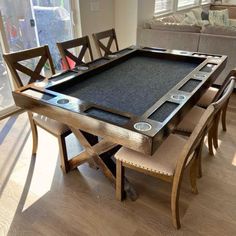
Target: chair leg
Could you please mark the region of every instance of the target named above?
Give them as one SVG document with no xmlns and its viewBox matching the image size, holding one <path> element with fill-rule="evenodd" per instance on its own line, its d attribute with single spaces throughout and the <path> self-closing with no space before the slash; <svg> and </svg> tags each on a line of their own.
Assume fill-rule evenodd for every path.
<svg viewBox="0 0 236 236">
<path fill-rule="evenodd" d="M 195 157 L 193 161 L 193 162 L 190 167 L 190 180 L 192 193 L 197 194 L 198 194 L 197 183 L 197 174 L 199 169 L 198 166 L 198 161 Z"/>
<path fill-rule="evenodd" d="M 198 170 L 197 173 L 197 177 L 200 178 L 202 177 L 202 150 L 204 142 L 204 138 L 203 138 L 198 148 L 196 155 L 197 166 Z"/>
<path fill-rule="evenodd" d="M 225 105 L 222 109 L 222 117 L 221 115 L 222 125 L 223 131 L 227 131 L 226 124 L 226 117 L 227 109 L 229 101 L 229 99 L 228 99 Z"/>
<path fill-rule="evenodd" d="M 214 155 L 213 148 L 213 134 L 211 128 L 208 133 L 208 145 L 209 153 L 210 155 Z"/>
<path fill-rule="evenodd" d="M 30 120 L 31 125 L 32 137 L 33 142 L 32 151 L 32 155 L 36 155 L 38 146 L 38 132 L 36 124 L 32 121 L 34 120 Z"/>
<path fill-rule="evenodd" d="M 67 150 L 66 146 L 65 137 L 64 135 L 59 135 L 61 136 L 58 136 L 59 147 L 59 151 L 61 167 L 64 173 L 68 173 L 70 170 L 69 162 L 68 161 Z"/>
<path fill-rule="evenodd" d="M 116 161 L 116 199 L 120 201 L 122 201 L 124 197 L 124 166 L 123 166 L 121 161 L 117 160 Z"/>
<path fill-rule="evenodd" d="M 174 185 L 172 186 L 171 201 L 172 220 L 173 224 L 175 227 L 175 228 L 179 229 L 181 226 L 180 222 L 179 209 L 179 192 L 180 184 L 177 185 L 179 186 L 174 186 Z"/>
</svg>

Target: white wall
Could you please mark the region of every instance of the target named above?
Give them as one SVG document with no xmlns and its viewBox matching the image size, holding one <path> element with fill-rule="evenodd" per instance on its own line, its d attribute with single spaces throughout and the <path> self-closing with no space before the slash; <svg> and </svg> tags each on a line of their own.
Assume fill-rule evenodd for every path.
<svg viewBox="0 0 236 236">
<path fill-rule="evenodd" d="M 155 0 L 138 0 L 138 26 L 142 26 L 145 21 L 152 18 L 154 14 Z"/>
<path fill-rule="evenodd" d="M 82 35 L 88 35 L 90 38 L 91 43 L 93 52 L 96 59 L 97 55 L 96 48 L 95 48 L 92 37 L 91 38 L 92 33 L 100 32 L 105 30 L 110 29 L 115 27 L 114 20 L 115 22 L 114 15 L 114 0 L 79 0 L 80 9 L 81 25 L 81 29 Z M 92 10 L 91 8 L 91 4 L 95 3 L 94 8 L 99 7 L 96 9 Z"/>
<path fill-rule="evenodd" d="M 138 7 L 138 1 L 136 0 L 115 0 L 115 28 L 117 36 L 120 49 L 136 44 L 136 35 Z"/>
<path fill-rule="evenodd" d="M 91 38 L 92 33 L 99 32 L 111 28 L 115 28 L 117 35 L 119 45 L 120 49 L 124 48 L 128 46 L 136 44 L 136 36 L 137 26 L 142 24 L 145 20 L 149 19 L 153 16 L 155 0 L 78 0 L 79 2 L 80 13 L 81 23 L 81 31 L 82 35 L 89 35 L 91 40 L 92 48 L 96 58 L 97 55 L 96 50 L 94 45 L 92 37 Z M 94 12 L 91 8 L 91 3 L 99 4 L 98 9 L 97 8 Z"/>
<path fill-rule="evenodd" d="M 226 4 L 236 4 L 236 0 L 223 0 L 222 2 Z"/>
</svg>

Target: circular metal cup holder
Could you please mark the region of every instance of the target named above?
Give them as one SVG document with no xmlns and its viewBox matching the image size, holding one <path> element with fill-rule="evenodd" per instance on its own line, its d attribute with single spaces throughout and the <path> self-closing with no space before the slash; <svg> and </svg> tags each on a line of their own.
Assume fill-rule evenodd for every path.
<svg viewBox="0 0 236 236">
<path fill-rule="evenodd" d="M 117 58 L 119 56 L 115 54 L 111 54 L 107 56 L 109 57 L 107 58 L 112 58 L 110 59 L 114 58 Z"/>
<path fill-rule="evenodd" d="M 69 103 L 69 99 L 60 99 L 56 102 L 59 104 L 65 104 Z"/>
<path fill-rule="evenodd" d="M 34 86 L 41 87 L 45 87 L 48 83 L 49 82 L 45 82 L 41 81 L 42 82 L 37 82 L 33 83 L 36 85 Z"/>
<path fill-rule="evenodd" d="M 199 79 L 203 79 L 207 77 L 206 75 L 202 74 L 196 74 L 195 73 L 194 78 Z"/>
<path fill-rule="evenodd" d="M 178 95 L 173 95 L 170 97 L 174 100 L 181 101 L 186 99 L 186 96 L 182 95 L 180 95 L 176 94 Z"/>
<path fill-rule="evenodd" d="M 149 123 L 145 122 L 138 122 L 134 124 L 134 128 L 139 131 L 147 131 L 151 130 L 152 127 Z"/>
<path fill-rule="evenodd" d="M 77 66 L 76 69 L 78 70 L 85 71 L 89 69 L 89 67 L 85 66 Z"/>
</svg>

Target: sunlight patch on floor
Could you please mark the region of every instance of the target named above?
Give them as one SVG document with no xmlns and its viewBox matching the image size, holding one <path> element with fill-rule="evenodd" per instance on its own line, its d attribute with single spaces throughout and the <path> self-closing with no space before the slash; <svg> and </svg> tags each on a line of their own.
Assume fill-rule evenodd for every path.
<svg viewBox="0 0 236 236">
<path fill-rule="evenodd" d="M 39 142 L 38 151 L 36 157 L 31 157 L 32 145 L 32 139 L 30 129 L 28 124 L 26 121 L 27 127 L 20 118 L 17 122 L 21 122 L 19 129 L 10 128 L 9 138 L 7 135 L 4 141 L 4 145 L 1 147 L 1 151 L 5 152 L 3 157 L 8 157 L 2 159 L 0 163 L 1 174 L 0 183 L 1 190 L 0 201 L 0 215 L 4 216 L 0 222 L 0 235 L 7 235 L 15 216 L 20 212 L 24 211 L 37 201 L 49 191 L 50 191 L 56 168 L 58 168 L 58 144 L 57 139 L 48 133 L 40 129 L 39 130 Z M 17 143 L 12 142 L 12 136 L 15 136 L 13 140 L 17 140 Z M 4 127 L 4 123 L 2 121 L 0 128 Z"/>
<path fill-rule="evenodd" d="M 49 191 L 50 191 L 58 161 L 59 156 L 58 145 L 57 139 L 43 130 L 39 130 L 39 139 L 42 138 L 39 143 L 38 151 L 36 157 L 32 158 L 36 158 L 35 163 L 35 165 L 33 171 L 32 179 L 30 184 L 29 193 L 26 200 L 25 203 L 23 211 L 29 207 Z M 35 196 L 33 198 L 29 195 Z"/>
<path fill-rule="evenodd" d="M 232 162 L 232 165 L 236 166 L 236 153 L 235 151 L 233 160 Z"/>
</svg>

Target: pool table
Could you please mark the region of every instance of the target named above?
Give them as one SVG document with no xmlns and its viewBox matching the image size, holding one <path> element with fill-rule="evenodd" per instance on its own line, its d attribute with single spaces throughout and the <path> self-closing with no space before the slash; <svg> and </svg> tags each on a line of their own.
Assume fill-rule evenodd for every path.
<svg viewBox="0 0 236 236">
<path fill-rule="evenodd" d="M 54 76 L 45 81 L 39 81 L 21 88 L 13 92 L 16 105 L 21 107 L 57 120 L 68 125 L 82 144 L 87 150 L 87 155 L 83 154 L 82 159 L 86 160 L 92 156 L 98 158 L 102 154 L 120 145 L 127 147 L 146 154 L 152 155 L 165 138 L 170 134 L 186 113 L 197 101 L 200 97 L 213 83 L 226 65 L 227 56 L 191 52 L 158 48 L 138 47 L 130 47 L 120 51 Z M 83 131 L 100 138 L 98 142 L 92 143 L 85 138 Z M 78 158 L 70 162 L 71 168 L 78 166 L 81 162 Z M 101 168 L 106 172 L 106 165 Z M 114 179 L 114 170 L 111 175 Z"/>
</svg>

